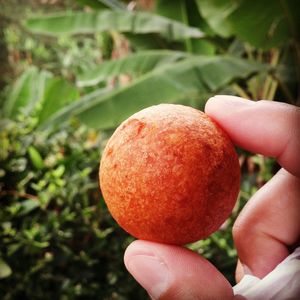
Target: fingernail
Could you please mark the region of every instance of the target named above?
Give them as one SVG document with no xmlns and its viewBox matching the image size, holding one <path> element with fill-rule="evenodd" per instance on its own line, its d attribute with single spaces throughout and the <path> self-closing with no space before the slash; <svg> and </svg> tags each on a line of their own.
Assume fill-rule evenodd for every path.
<svg viewBox="0 0 300 300">
<path fill-rule="evenodd" d="M 167 289 L 169 285 L 169 271 L 165 263 L 158 258 L 154 256 L 142 255 L 137 255 L 131 257 L 127 263 L 126 266 L 128 270 L 149 294 L 152 299 L 158 299 Z"/>
</svg>

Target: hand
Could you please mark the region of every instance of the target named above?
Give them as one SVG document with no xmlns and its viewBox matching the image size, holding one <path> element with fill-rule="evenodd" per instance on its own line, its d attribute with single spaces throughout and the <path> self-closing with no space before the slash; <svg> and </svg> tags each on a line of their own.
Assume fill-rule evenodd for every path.
<svg viewBox="0 0 300 300">
<path fill-rule="evenodd" d="M 239 258 L 236 275 L 238 282 L 245 273 L 251 273 L 256 276 L 262 278 L 276 267 L 283 259 L 289 255 L 289 249 L 299 240 L 300 232 L 299 212 L 300 208 L 300 109 L 290 105 L 266 101 L 255 102 L 232 96 L 217 96 L 210 99 L 206 105 L 205 112 L 219 124 L 228 134 L 235 144 L 250 151 L 268 156 L 276 157 L 282 168 L 274 177 L 257 192 L 247 204 L 237 219 L 233 228 L 233 235 Z M 135 241 L 126 250 L 124 261 L 128 270 L 147 291 L 152 299 L 180 300 L 199 299 L 234 299 L 232 287 L 222 274 L 211 264 L 199 255 L 183 247 L 166 245 L 144 241 Z"/>
</svg>

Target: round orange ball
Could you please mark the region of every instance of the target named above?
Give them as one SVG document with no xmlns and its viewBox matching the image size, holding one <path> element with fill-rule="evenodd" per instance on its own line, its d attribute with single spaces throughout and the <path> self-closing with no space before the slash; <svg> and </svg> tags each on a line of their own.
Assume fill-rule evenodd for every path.
<svg viewBox="0 0 300 300">
<path fill-rule="evenodd" d="M 181 105 L 167 104 L 162 104 L 147 108 L 133 115 L 122 123 L 116 130 L 106 145 L 100 164 L 100 186 L 105 201 L 111 214 L 121 227 L 136 238 L 163 243 L 183 245 L 206 237 L 218 229 L 230 214 L 236 201 L 239 190 L 240 178 L 240 171 L 238 158 L 233 145 L 222 129 L 205 114 L 193 108 Z"/>
</svg>

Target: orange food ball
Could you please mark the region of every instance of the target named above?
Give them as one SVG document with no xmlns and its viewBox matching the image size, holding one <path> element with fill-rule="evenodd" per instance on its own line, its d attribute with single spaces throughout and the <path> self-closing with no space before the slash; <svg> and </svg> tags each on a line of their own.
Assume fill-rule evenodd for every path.
<svg viewBox="0 0 300 300">
<path fill-rule="evenodd" d="M 239 190 L 240 178 L 240 172 L 238 158 L 233 145 L 223 130 L 204 113 L 188 106 L 169 104 L 162 104 L 147 108 L 133 115 L 122 123 L 116 130 L 106 145 L 100 164 L 100 185 L 103 196 L 110 212 L 121 227 L 136 238 L 164 243 L 181 245 L 199 240 L 208 236 L 219 228 L 230 214 L 236 201 Z"/>
</svg>

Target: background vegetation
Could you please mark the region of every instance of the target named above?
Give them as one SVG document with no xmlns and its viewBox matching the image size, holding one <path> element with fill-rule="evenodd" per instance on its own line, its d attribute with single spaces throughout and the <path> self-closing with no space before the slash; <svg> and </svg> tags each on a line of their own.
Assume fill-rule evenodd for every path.
<svg viewBox="0 0 300 300">
<path fill-rule="evenodd" d="M 299 43 L 300 13 L 296 1 L 238 0 L 159 0 L 155 1 L 83 0 L 0 0 L 1 121 L 0 148 L 0 299 L 147 299 L 146 295 L 126 271 L 123 265 L 123 251 L 133 239 L 118 227 L 108 213 L 98 188 L 98 167 L 102 149 L 113 130 L 122 120 L 143 107 L 163 102 L 187 104 L 202 109 L 209 96 L 216 94 L 233 94 L 256 100 L 261 99 L 275 100 L 299 105 L 300 50 Z M 238 203 L 231 217 L 221 229 L 210 237 L 188 246 L 214 263 L 233 284 L 236 255 L 231 234 L 232 225 L 238 213 L 251 195 L 269 179 L 278 168 L 274 160 L 239 150 L 242 173 L 241 191 Z"/>
</svg>

